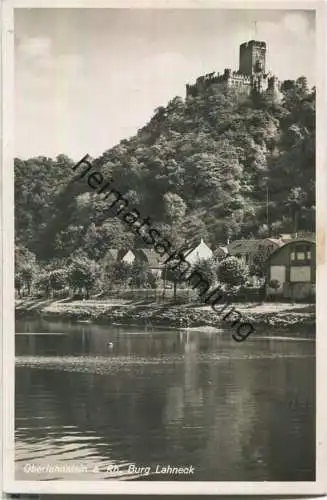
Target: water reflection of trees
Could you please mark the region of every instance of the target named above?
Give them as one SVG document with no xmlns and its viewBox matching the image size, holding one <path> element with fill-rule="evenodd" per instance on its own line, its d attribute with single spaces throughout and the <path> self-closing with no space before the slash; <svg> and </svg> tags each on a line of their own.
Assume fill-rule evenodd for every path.
<svg viewBox="0 0 327 500">
<path fill-rule="evenodd" d="M 17 369 L 17 419 L 26 415 L 26 408 L 30 407 L 30 422 L 20 434 L 24 439 L 42 439 L 47 437 L 44 420 L 33 421 L 33 415 L 46 416 L 51 425 L 59 427 L 74 425 L 82 435 L 93 432 L 101 438 L 99 452 L 109 459 L 149 465 L 158 463 L 193 464 L 198 467 L 200 478 L 206 480 L 311 480 L 314 460 L 314 412 L 311 406 L 314 392 L 314 367 L 312 358 L 292 359 L 260 359 L 260 353 L 287 354 L 291 349 L 286 343 L 223 343 L 216 336 L 208 337 L 195 333 L 183 334 L 172 332 L 168 334 L 128 335 L 120 332 L 104 332 L 85 327 L 83 336 L 68 336 L 69 348 L 109 356 L 133 356 L 136 363 L 123 366 L 118 372 L 104 375 L 43 370 Z M 298 354 L 308 352 L 308 346 L 301 342 L 292 348 Z M 108 352 L 107 342 L 109 337 L 114 340 L 114 353 Z M 44 338 L 35 342 L 33 349 L 41 350 Z M 161 362 L 151 363 L 156 357 Z M 137 363 L 138 358 L 148 362 Z M 24 350 L 33 347 L 24 345 Z"/>
</svg>

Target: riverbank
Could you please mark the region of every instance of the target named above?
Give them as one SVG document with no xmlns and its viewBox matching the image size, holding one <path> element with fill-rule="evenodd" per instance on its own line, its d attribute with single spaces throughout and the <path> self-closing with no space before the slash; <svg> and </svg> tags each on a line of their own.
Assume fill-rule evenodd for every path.
<svg viewBox="0 0 327 500">
<path fill-rule="evenodd" d="M 190 304 L 176 304 L 169 302 L 142 301 L 118 299 L 72 301 L 71 299 L 57 300 L 22 299 L 16 301 L 16 318 L 33 317 L 42 317 L 46 319 L 63 320 L 78 322 L 106 324 L 136 325 L 145 327 L 186 328 L 198 329 L 204 331 L 219 331 L 223 326 L 225 330 L 228 323 L 220 318 L 218 313 L 209 306 Z M 274 328 L 309 332 L 314 335 L 315 329 L 315 304 L 268 303 L 241 303 L 235 304 L 234 308 L 242 314 L 243 321 L 247 321 L 254 325 L 256 331 L 263 331 L 268 334 L 270 327 Z"/>
</svg>

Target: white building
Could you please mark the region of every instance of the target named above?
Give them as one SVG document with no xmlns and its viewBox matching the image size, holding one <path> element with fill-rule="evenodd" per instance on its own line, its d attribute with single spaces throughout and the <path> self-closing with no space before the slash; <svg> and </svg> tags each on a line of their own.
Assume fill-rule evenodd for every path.
<svg viewBox="0 0 327 500">
<path fill-rule="evenodd" d="M 122 261 L 126 263 L 131 264 L 133 263 L 135 259 L 135 255 L 133 251 L 131 250 L 129 250 L 122 256 L 121 261 Z"/>
<path fill-rule="evenodd" d="M 207 260 L 213 257 L 213 252 L 203 240 L 202 237 L 200 243 L 191 247 L 184 252 L 184 257 L 187 262 L 192 265 L 196 263 L 199 260 Z"/>
</svg>

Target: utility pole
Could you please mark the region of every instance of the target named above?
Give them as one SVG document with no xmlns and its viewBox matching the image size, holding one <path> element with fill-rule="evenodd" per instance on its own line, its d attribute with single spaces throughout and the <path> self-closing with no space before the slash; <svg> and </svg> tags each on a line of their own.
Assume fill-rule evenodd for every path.
<svg viewBox="0 0 327 500">
<path fill-rule="evenodd" d="M 257 32 L 257 21 L 254 21 L 254 40 L 256 40 Z"/>
<path fill-rule="evenodd" d="M 298 236 L 298 212 L 295 208 L 294 219 L 294 230 L 295 238 L 299 237 Z"/>
<path fill-rule="evenodd" d="M 268 237 L 270 236 L 269 219 L 269 192 L 268 183 L 267 181 L 266 188 L 266 221 L 268 233 Z"/>
</svg>

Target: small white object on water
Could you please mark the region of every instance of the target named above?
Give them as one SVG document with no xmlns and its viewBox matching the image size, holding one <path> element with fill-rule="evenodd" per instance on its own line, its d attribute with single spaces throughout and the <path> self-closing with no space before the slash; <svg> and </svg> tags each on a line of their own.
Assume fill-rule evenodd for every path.
<svg viewBox="0 0 327 500">
<path fill-rule="evenodd" d="M 113 348 L 114 344 L 112 342 L 108 342 L 108 347 Z"/>
</svg>

